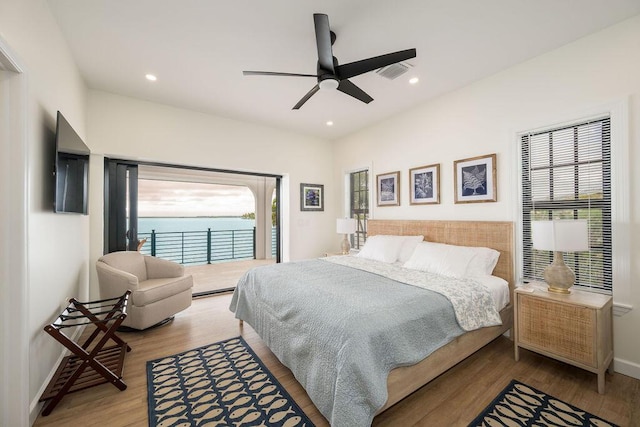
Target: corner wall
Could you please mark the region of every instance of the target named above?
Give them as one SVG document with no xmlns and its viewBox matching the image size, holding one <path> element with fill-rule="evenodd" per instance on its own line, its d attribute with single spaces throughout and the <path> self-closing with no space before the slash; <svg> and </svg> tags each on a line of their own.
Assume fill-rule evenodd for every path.
<svg viewBox="0 0 640 427">
<path fill-rule="evenodd" d="M 373 183 L 377 174 L 401 170 L 401 207 L 376 207 L 374 193 L 372 217 L 406 219 L 506 220 L 518 222 L 518 146 L 517 133 L 589 116 L 597 112 L 606 112 L 612 104 L 628 105 L 628 117 L 622 117 L 629 140 L 629 154 L 622 157 L 629 162 L 629 223 L 613 225 L 619 230 L 629 230 L 631 236 L 640 236 L 640 221 L 639 172 L 635 165 L 640 162 L 640 15 L 631 19 L 453 92 L 334 143 L 335 185 L 343 183 L 343 173 L 363 164 L 372 164 Z M 492 203 L 454 204 L 453 161 L 458 160 L 497 152 L 497 170 L 498 202 Z M 636 338 L 640 323 L 640 289 L 636 280 L 627 279 L 629 283 L 613 283 L 629 291 L 625 296 L 614 295 L 614 302 L 632 305 L 633 311 L 614 319 L 615 370 L 640 378 L 640 341 Z M 409 206 L 408 169 L 434 163 L 441 164 L 441 204 L 425 206 Z M 631 264 L 630 279 L 640 276 L 640 242 L 632 239 L 628 249 L 632 252 L 626 262 Z M 419 84 L 430 84 L 427 77 Z M 344 203 L 337 195 L 336 203 Z"/>
<path fill-rule="evenodd" d="M 23 283 L 11 283 L 26 289 L 27 306 L 17 306 L 13 321 L 26 325 L 28 348 L 24 370 L 18 367 L 9 372 L 28 387 L 28 402 L 13 406 L 11 419 L 34 421 L 39 407 L 38 400 L 50 374 L 60 359 L 63 348 L 43 331 L 44 326 L 54 320 L 68 297 L 75 296 L 81 299 L 88 296 L 89 217 L 78 215 L 53 214 L 53 166 L 56 111 L 60 109 L 81 137 L 85 135 L 85 87 L 58 26 L 45 0 L 3 0 L 0 4 L 0 35 L 19 59 L 25 79 L 25 121 L 22 125 L 27 142 L 25 148 L 27 177 L 17 177 L 16 188 L 26 188 L 26 261 L 27 273 Z"/>
</svg>

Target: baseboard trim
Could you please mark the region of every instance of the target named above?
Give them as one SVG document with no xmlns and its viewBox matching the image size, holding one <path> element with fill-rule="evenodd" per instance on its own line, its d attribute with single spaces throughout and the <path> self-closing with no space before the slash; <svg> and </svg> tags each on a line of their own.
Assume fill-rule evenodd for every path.
<svg viewBox="0 0 640 427">
<path fill-rule="evenodd" d="M 67 350 L 63 348 L 56 362 L 47 376 L 44 382 L 41 386 L 33 400 L 30 402 L 29 409 L 29 421 L 31 426 L 34 424 L 45 402 L 40 402 L 39 400 L 48 385 L 54 376 L 63 359 L 71 353 Z M 86 326 L 79 326 L 69 338 L 73 341 L 77 341 L 84 330 Z"/>
<path fill-rule="evenodd" d="M 618 358 L 614 358 L 614 371 L 621 374 L 632 377 L 636 379 L 640 380 L 640 364 L 635 363 L 633 362 Z"/>
</svg>

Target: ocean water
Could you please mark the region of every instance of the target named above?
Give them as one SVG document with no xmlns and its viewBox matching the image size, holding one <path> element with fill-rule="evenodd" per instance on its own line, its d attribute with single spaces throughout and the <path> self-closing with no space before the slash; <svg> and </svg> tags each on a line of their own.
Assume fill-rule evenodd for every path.
<svg viewBox="0 0 640 427">
<path fill-rule="evenodd" d="M 240 217 L 140 217 L 138 220 L 138 233 L 151 233 L 153 229 L 157 232 L 205 231 L 210 227 L 212 231 L 231 230 L 237 230 L 252 229 L 255 225 L 255 220 L 251 219 L 244 219 Z"/>
</svg>

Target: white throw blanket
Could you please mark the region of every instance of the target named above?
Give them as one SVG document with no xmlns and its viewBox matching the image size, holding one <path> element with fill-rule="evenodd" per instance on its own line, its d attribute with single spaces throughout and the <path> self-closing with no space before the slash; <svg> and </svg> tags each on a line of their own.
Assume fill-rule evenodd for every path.
<svg viewBox="0 0 640 427">
<path fill-rule="evenodd" d="M 470 331 L 484 327 L 502 325 L 501 317 L 495 307 L 491 293 L 484 285 L 470 278 L 456 278 L 438 275 L 426 272 L 404 268 L 397 265 L 351 256 L 333 256 L 320 259 L 366 271 L 395 280 L 399 282 L 438 292 L 450 301 L 454 309 L 459 325 L 466 331 Z"/>
</svg>

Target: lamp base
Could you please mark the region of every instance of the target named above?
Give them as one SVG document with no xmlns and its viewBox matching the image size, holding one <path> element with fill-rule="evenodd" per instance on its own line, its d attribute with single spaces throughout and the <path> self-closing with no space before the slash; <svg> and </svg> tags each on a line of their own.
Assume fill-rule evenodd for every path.
<svg viewBox="0 0 640 427">
<path fill-rule="evenodd" d="M 570 289 L 575 282 L 575 274 L 564 262 L 562 253 L 557 250 L 554 254 L 554 261 L 544 269 L 544 278 L 548 286 L 548 291 L 556 293 L 567 294 L 571 293 Z"/>
<path fill-rule="evenodd" d="M 346 235 L 345 233 L 344 238 L 341 244 L 341 249 L 342 255 L 346 255 L 349 254 L 350 250 L 350 245 L 347 233 Z"/>
</svg>

